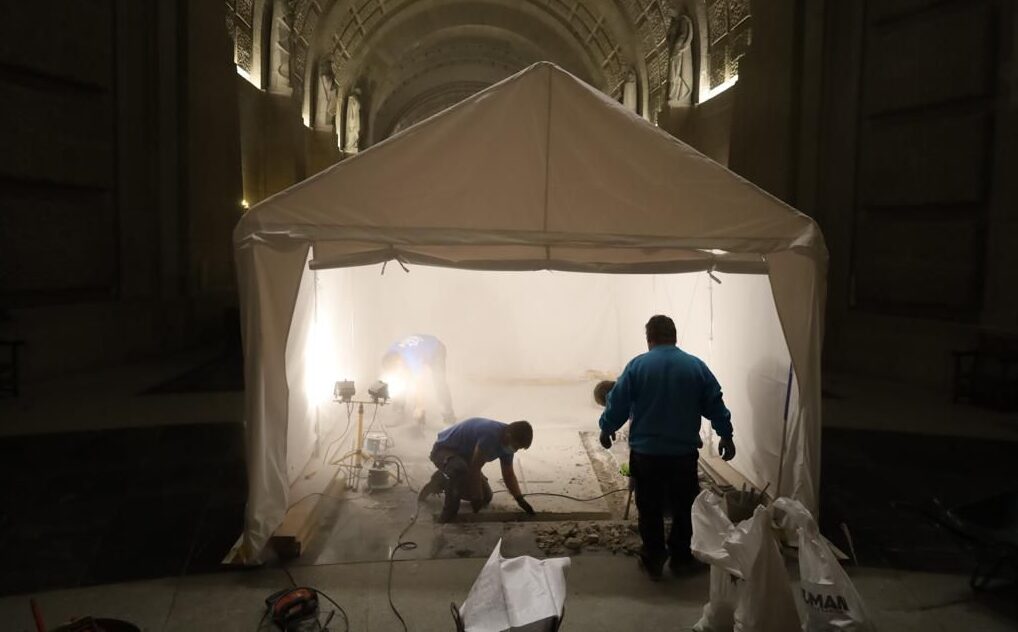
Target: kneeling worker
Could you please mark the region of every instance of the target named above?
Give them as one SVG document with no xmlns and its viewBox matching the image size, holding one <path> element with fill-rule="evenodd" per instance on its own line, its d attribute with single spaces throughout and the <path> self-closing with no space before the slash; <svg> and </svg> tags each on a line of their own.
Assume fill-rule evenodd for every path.
<svg viewBox="0 0 1018 632">
<path fill-rule="evenodd" d="M 475 513 L 490 503 L 493 493 L 490 486 L 480 471 L 485 463 L 498 459 L 501 465 L 502 477 L 508 490 L 522 509 L 530 515 L 535 513 L 532 507 L 523 497 L 513 467 L 513 455 L 517 450 L 530 448 L 534 432 L 528 421 L 516 421 L 508 424 L 485 418 L 470 418 L 440 432 L 429 456 L 438 470 L 420 492 L 419 499 L 423 500 L 432 494 L 445 493 L 444 505 L 439 522 L 453 521 L 458 513 L 461 497 L 469 499 Z"/>
</svg>

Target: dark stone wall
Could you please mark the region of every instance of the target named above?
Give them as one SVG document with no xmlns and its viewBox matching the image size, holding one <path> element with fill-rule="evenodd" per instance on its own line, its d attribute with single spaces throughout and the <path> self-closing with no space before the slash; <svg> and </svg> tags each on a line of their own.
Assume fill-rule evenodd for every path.
<svg viewBox="0 0 1018 632">
<path fill-rule="evenodd" d="M 26 379 L 123 362 L 216 340 L 222 329 L 222 309 L 235 302 L 230 233 L 241 209 L 235 77 L 221 3 L 144 0 L 88 0 L 45 4 L 2 0 L 5 36 L 0 41 L 0 137 L 4 138 L 0 170 L 0 337 L 23 338 Z"/>
<path fill-rule="evenodd" d="M 830 368 L 942 385 L 950 379 L 950 350 L 970 347 L 984 330 L 1018 333 L 1014 264 L 1016 214 L 1014 174 L 1018 168 L 1015 152 L 1014 1 L 1002 0 L 929 2 L 917 0 L 827 3 L 823 146 L 817 214 L 832 250 L 827 361 Z"/>
</svg>

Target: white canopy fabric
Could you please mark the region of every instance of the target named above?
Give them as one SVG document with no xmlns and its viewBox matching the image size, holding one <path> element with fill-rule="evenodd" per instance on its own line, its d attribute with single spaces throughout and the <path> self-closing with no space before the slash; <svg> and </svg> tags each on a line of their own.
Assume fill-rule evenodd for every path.
<svg viewBox="0 0 1018 632">
<path fill-rule="evenodd" d="M 783 471 L 775 494 L 793 497 L 815 512 L 818 505 L 820 441 L 820 358 L 826 285 L 827 250 L 814 221 L 630 112 L 600 92 L 550 63 L 538 63 L 441 113 L 258 204 L 246 213 L 234 231 L 245 350 L 249 493 L 240 559 L 255 560 L 288 508 L 286 342 L 305 268 L 347 267 L 396 259 L 410 263 L 482 270 L 548 270 L 629 273 L 667 273 L 706 270 L 768 274 L 800 393 L 785 423 Z"/>
</svg>

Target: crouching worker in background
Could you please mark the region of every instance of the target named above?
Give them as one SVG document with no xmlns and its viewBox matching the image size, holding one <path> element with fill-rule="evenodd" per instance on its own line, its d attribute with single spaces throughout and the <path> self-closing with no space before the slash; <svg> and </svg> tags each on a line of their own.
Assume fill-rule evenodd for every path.
<svg viewBox="0 0 1018 632">
<path fill-rule="evenodd" d="M 382 359 L 383 380 L 389 383 L 395 406 L 401 417 L 409 411 L 417 423 L 424 425 L 426 395 L 428 385 L 439 407 L 444 423 L 450 426 L 455 420 L 450 391 L 446 377 L 446 347 L 437 337 L 425 334 L 418 334 L 405 337 L 393 343 L 386 351 Z"/>
<path fill-rule="evenodd" d="M 485 418 L 470 418 L 439 432 L 429 457 L 438 470 L 419 493 L 419 500 L 423 501 L 430 495 L 444 492 L 445 496 L 443 508 L 439 522 L 452 522 L 457 516 L 461 499 L 468 499 L 475 514 L 490 503 L 493 495 L 491 487 L 481 471 L 484 464 L 496 459 L 500 461 L 502 477 L 508 490 L 522 509 L 530 515 L 535 513 L 532 507 L 523 497 L 513 467 L 513 455 L 517 450 L 530 448 L 534 432 L 528 421 L 516 421 L 508 424 Z"/>
<path fill-rule="evenodd" d="M 615 385 L 615 381 L 604 380 L 597 383 L 594 388 L 593 395 L 595 402 L 602 407 L 606 406 L 607 398 L 608 394 Z"/>
</svg>

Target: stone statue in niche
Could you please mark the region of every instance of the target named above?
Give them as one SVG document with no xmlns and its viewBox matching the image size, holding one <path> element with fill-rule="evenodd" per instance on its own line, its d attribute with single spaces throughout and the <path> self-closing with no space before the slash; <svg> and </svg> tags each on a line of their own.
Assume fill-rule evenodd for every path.
<svg viewBox="0 0 1018 632">
<path fill-rule="evenodd" d="M 668 35 L 670 44 L 668 104 L 672 107 L 688 107 L 692 105 L 693 91 L 693 67 L 692 44 L 694 30 L 692 20 L 686 15 L 680 15 L 672 11 Z"/>
<path fill-rule="evenodd" d="M 634 69 L 630 68 L 626 74 L 625 81 L 623 87 L 623 105 L 632 112 L 636 113 L 638 108 L 637 76 Z"/>
<path fill-rule="evenodd" d="M 344 151 L 347 153 L 355 153 L 359 150 L 361 115 L 360 110 L 359 90 L 355 89 L 347 98 L 345 129 L 345 136 Z"/>
<path fill-rule="evenodd" d="M 322 63 L 319 68 L 319 103 L 323 110 L 320 123 L 322 125 L 330 125 L 335 121 L 337 109 L 337 87 L 334 78 L 332 67 L 330 63 Z"/>
</svg>

